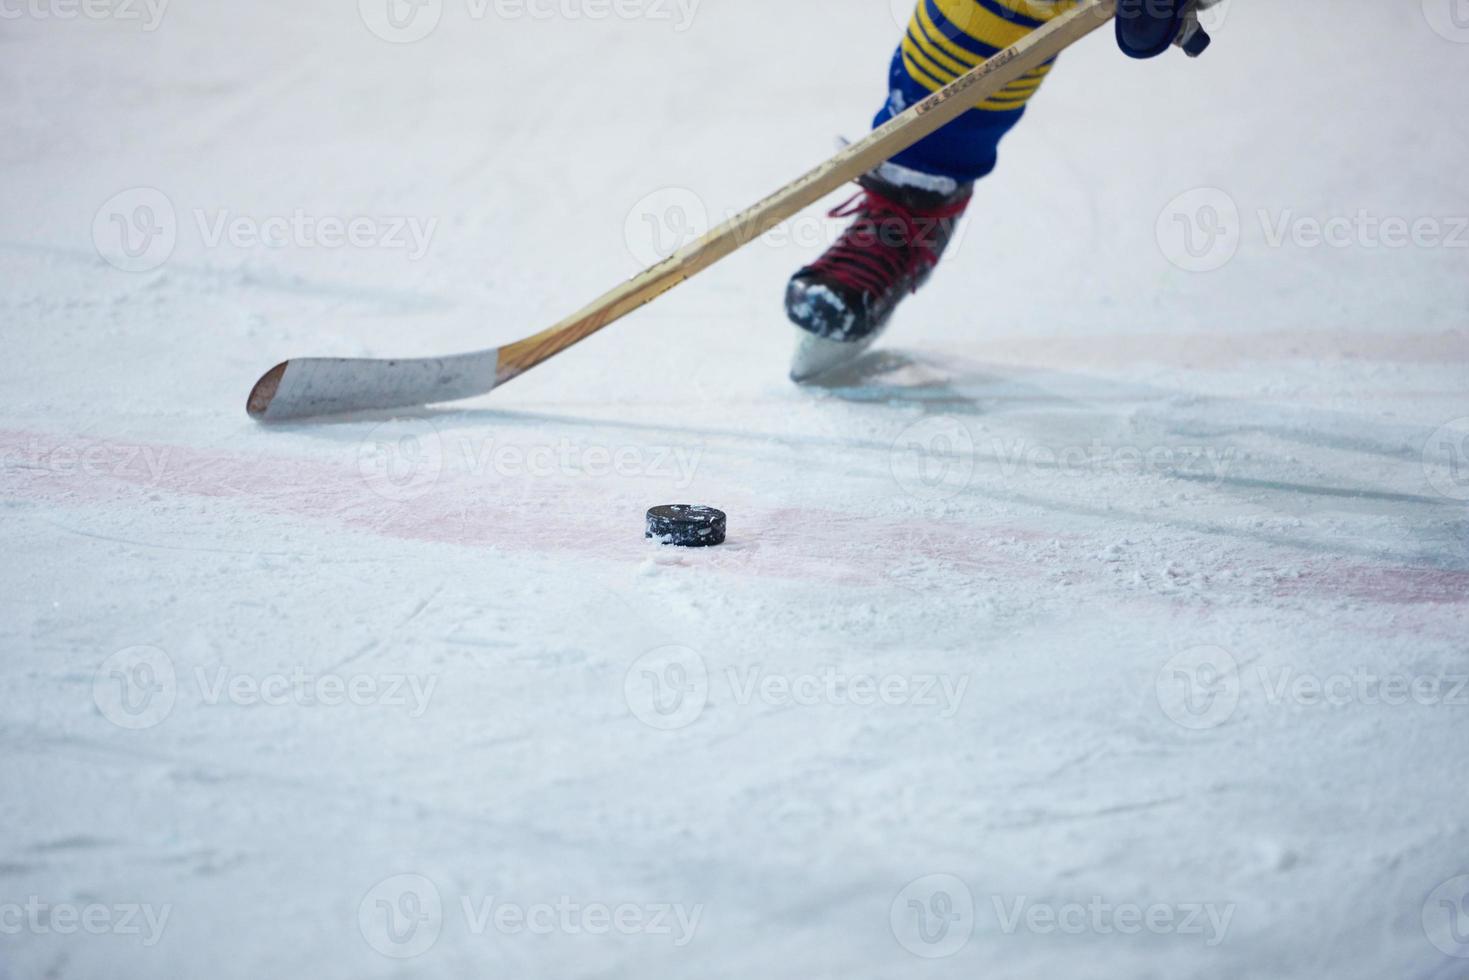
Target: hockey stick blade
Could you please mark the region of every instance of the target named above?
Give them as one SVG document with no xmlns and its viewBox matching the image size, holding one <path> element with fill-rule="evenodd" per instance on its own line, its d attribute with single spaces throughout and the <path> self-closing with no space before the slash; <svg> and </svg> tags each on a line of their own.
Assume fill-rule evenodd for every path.
<svg viewBox="0 0 1469 980">
<path fill-rule="evenodd" d="M 246 408 L 251 417 L 267 423 L 360 411 L 415 407 L 480 395 L 492 390 L 498 382 L 499 349 L 493 349 L 448 357 L 394 360 L 326 358 L 293 359 L 277 365 L 260 378 L 250 393 Z"/>
</svg>

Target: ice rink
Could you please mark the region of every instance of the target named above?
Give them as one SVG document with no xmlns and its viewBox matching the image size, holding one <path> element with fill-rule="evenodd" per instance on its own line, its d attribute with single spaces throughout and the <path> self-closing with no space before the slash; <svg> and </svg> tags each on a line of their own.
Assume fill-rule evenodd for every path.
<svg viewBox="0 0 1469 980">
<path fill-rule="evenodd" d="M 0 549 L 0 978 L 47 978 L 943 978 L 1460 980 L 1469 969 L 1469 127 L 1469 14 L 1460 0 L 1234 1 L 1212 15 L 1216 45 L 1201 61 L 1128 62 L 1103 31 L 1064 55 L 977 194 L 960 238 L 878 347 L 847 374 L 815 388 L 790 384 L 783 282 L 841 227 L 816 209 L 492 396 L 430 409 L 264 428 L 245 417 L 244 398 L 260 372 L 290 355 L 420 356 L 491 347 L 534 332 L 825 158 L 879 107 L 906 0 L 252 0 L 0 0 Z M 729 544 L 702 552 L 660 548 L 641 539 L 644 511 L 677 501 L 727 510 Z"/>
</svg>

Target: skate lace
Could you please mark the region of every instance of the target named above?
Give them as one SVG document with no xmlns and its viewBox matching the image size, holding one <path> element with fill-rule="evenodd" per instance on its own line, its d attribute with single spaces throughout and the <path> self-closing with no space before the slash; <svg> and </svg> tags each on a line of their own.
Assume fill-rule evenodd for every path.
<svg viewBox="0 0 1469 980">
<path fill-rule="evenodd" d="M 968 204 L 968 196 L 936 210 L 916 211 L 869 189 L 864 189 L 827 213 L 833 218 L 857 217 L 831 248 L 811 267 L 814 272 L 862 292 L 880 294 L 907 278 L 916 292 L 920 271 L 937 263 L 939 255 L 938 232 L 945 222 L 952 222 L 962 215 Z"/>
</svg>

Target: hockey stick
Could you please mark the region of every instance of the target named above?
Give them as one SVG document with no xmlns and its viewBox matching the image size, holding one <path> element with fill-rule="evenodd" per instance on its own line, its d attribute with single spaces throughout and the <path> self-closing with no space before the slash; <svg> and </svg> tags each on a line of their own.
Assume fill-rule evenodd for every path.
<svg viewBox="0 0 1469 980">
<path fill-rule="evenodd" d="M 272 367 L 255 385 L 246 404 L 249 415 L 266 422 L 365 410 L 418 406 L 484 394 L 632 312 L 935 131 L 1114 18 L 1117 0 L 1082 0 L 1075 9 L 1057 17 L 851 145 L 821 165 L 550 328 L 504 347 L 440 358 L 400 359 L 295 358 Z"/>
</svg>

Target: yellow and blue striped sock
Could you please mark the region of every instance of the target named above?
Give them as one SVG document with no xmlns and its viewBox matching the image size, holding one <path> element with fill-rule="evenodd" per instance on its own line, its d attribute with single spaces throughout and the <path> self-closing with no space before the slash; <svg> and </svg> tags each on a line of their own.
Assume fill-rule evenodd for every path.
<svg viewBox="0 0 1469 980">
<path fill-rule="evenodd" d="M 1025 36 L 1029 32 L 1074 6 L 1075 0 L 919 0 L 912 19 L 891 63 L 889 100 L 873 122 L 879 125 Z M 925 173 L 965 182 L 984 177 L 995 168 L 999 140 L 1019 121 L 1028 102 L 1051 69 L 1051 61 L 1022 76 L 943 129 L 898 156 L 894 162 Z"/>
</svg>

